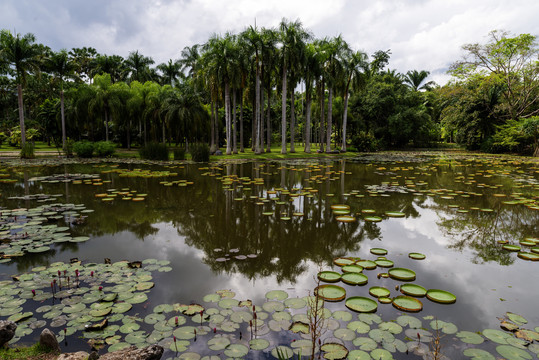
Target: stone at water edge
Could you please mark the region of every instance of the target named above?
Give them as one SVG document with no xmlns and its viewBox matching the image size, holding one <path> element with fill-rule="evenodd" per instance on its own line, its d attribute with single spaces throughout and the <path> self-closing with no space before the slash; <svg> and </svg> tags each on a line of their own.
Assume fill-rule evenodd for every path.
<svg viewBox="0 0 539 360">
<path fill-rule="evenodd" d="M 56 359 L 57 360 L 84 360 L 88 359 L 89 355 L 88 353 L 83 351 L 78 351 L 80 352 L 72 353 L 68 353 L 59 355 Z"/>
<path fill-rule="evenodd" d="M 151 345 L 145 348 L 138 349 L 134 346 L 121 350 L 105 354 L 99 357 L 99 360 L 160 360 L 164 350 L 162 346 L 156 345 Z"/>
<path fill-rule="evenodd" d="M 47 328 L 46 328 L 41 332 L 40 337 L 40 345 L 44 346 L 50 349 L 55 352 L 60 352 L 60 347 L 55 335 Z"/>
<path fill-rule="evenodd" d="M 5 320 L 1 320 L 0 323 L 0 347 L 2 347 L 6 344 L 14 337 L 17 326 L 14 322 Z"/>
</svg>

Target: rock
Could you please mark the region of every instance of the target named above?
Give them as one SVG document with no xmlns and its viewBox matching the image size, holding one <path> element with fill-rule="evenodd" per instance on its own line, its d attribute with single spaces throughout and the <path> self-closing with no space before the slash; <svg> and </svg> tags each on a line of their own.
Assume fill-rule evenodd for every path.
<svg viewBox="0 0 539 360">
<path fill-rule="evenodd" d="M 216 150 L 215 153 L 215 155 L 219 156 L 224 154 L 223 153 L 221 150 Z"/>
<path fill-rule="evenodd" d="M 14 337 L 17 326 L 14 322 L 5 320 L 1 320 L 0 323 L 0 347 L 2 347 L 6 344 Z"/>
<path fill-rule="evenodd" d="M 99 359 L 99 356 L 97 352 L 95 351 L 91 351 L 93 352 L 89 355 L 88 360 L 95 360 Z"/>
<path fill-rule="evenodd" d="M 46 328 L 41 332 L 40 339 L 40 344 L 51 349 L 55 352 L 60 352 L 60 348 L 57 340 L 55 335 L 47 328 Z"/>
<path fill-rule="evenodd" d="M 80 352 L 72 353 L 67 353 L 59 355 L 56 359 L 57 360 L 84 360 L 88 359 L 89 355 L 88 353 L 83 351 L 78 351 Z"/>
<path fill-rule="evenodd" d="M 134 346 L 121 350 L 105 354 L 99 357 L 99 360 L 160 360 L 164 350 L 162 346 L 156 345 L 151 345 L 145 348 L 138 349 Z"/>
</svg>

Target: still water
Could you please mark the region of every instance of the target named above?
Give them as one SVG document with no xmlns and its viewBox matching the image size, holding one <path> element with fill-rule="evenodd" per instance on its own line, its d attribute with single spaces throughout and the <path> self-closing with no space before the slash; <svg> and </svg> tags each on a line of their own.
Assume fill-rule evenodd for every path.
<svg viewBox="0 0 539 360">
<path fill-rule="evenodd" d="M 91 163 L 87 164 L 55 164 L 26 166 L 3 164 L 1 174 L 12 181 L 0 184 L 0 205 L 2 210 L 31 209 L 46 203 L 79 204 L 92 211 L 52 221 L 67 228 L 72 237 L 87 236 L 89 241 L 52 243 L 48 251 L 17 256 L 0 265 L 0 280 L 58 262 L 68 263 L 75 257 L 83 263 L 103 263 L 106 257 L 112 262 L 150 259 L 165 260 L 170 268 L 152 273 L 155 287 L 147 291 L 148 300 L 129 311 L 143 319 L 158 304 L 203 304 L 204 296 L 226 289 L 233 291 L 236 299 L 260 305 L 267 301 L 265 294 L 271 290 L 284 289 L 290 298 L 312 295 L 317 284 L 316 275 L 321 270 L 341 270 L 332 261 L 340 256 L 376 260 L 370 249 L 383 248 L 395 266 L 413 270 L 417 275 L 415 282 L 428 289 L 441 289 L 453 293 L 458 300 L 453 304 L 440 304 L 421 297 L 423 308 L 415 317 L 430 320 L 430 316 L 454 324 L 460 330 L 479 331 L 499 328 L 500 318 L 509 311 L 527 318 L 526 328 L 532 330 L 539 325 L 537 306 L 539 262 L 525 260 L 501 248 L 504 242 L 517 245 L 526 238 L 539 239 L 539 168 L 537 164 L 512 158 L 489 158 L 433 156 L 425 157 L 354 159 L 334 161 L 299 161 L 277 162 L 242 161 L 206 164 Z M 363 270 L 370 280 L 363 286 L 339 285 L 346 289 L 346 296 L 369 296 L 369 287 L 382 285 L 391 291 L 390 297 L 401 295 L 396 286 L 404 282 L 378 276 L 389 269 Z M 282 329 L 269 337 L 272 345 L 265 351 L 251 351 L 245 358 L 269 358 L 272 347 L 286 345 L 297 337 Z M 444 354 L 450 358 L 462 358 L 462 347 L 450 333 L 444 336 Z M 90 350 L 79 332 L 62 342 L 64 351 Z M 337 204 L 348 205 L 355 221 L 348 223 L 338 222 L 331 206 Z M 385 321 L 394 320 L 404 313 L 390 305 L 378 304 L 377 314 Z M 209 350 L 200 339 L 188 351 L 225 358 L 221 351 Z M 347 310 L 342 300 L 325 304 L 332 311 Z M 57 195 L 53 199 L 38 201 L 24 196 L 34 194 Z M 39 336 L 40 330 L 21 338 L 21 343 L 33 341 Z M 424 260 L 413 260 L 407 255 L 416 251 L 427 256 Z M 413 354 L 394 352 L 394 358 L 415 358 Z M 25 312 L 51 301 L 47 300 L 35 305 L 24 304 Z M 235 331 L 232 336 L 237 343 L 247 342 Z M 401 212 L 403 217 L 386 217 L 385 212 Z M 180 356 L 167 348 L 164 358 Z M 351 351 L 356 347 L 348 340 L 341 340 Z M 52 175 L 69 175 L 67 180 L 47 177 Z M 322 338 L 334 338 L 331 329 Z M 529 253 L 532 247 L 521 247 Z M 141 196 L 144 201 L 131 201 Z"/>
</svg>

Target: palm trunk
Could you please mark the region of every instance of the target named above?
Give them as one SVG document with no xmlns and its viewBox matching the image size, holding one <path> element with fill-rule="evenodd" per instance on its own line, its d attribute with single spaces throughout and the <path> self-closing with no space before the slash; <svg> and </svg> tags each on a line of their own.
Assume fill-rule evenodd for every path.
<svg viewBox="0 0 539 360">
<path fill-rule="evenodd" d="M 255 61 L 257 61 L 256 68 L 255 92 L 255 107 L 256 129 L 256 134 L 255 149 L 256 154 L 261 154 L 260 139 L 261 134 L 260 131 L 260 123 L 261 119 L 260 112 L 261 114 L 260 101 L 260 71 L 258 61 L 259 63 L 258 54 Z"/>
<path fill-rule="evenodd" d="M 319 131 L 320 135 L 319 137 L 320 145 L 319 143 L 320 148 L 320 152 L 321 150 L 323 153 L 324 148 L 325 130 L 324 113 L 325 93 L 324 88 L 325 90 L 324 82 L 322 82 L 320 93 L 320 105 L 321 109 L 320 118 Z"/>
<path fill-rule="evenodd" d="M 327 122 L 326 143 L 326 152 L 330 153 L 331 149 L 331 144 L 332 122 L 332 108 L 333 94 L 333 90 L 332 86 L 329 87 L 328 104 L 328 113 Z"/>
<path fill-rule="evenodd" d="M 64 103 L 64 92 L 62 89 L 60 93 L 61 109 L 61 116 L 62 136 L 62 148 L 65 155 L 66 149 L 66 131 L 65 122 Z"/>
<path fill-rule="evenodd" d="M 109 135 L 108 118 L 108 112 L 106 108 L 105 108 L 104 112 L 105 118 L 105 130 L 106 134 L 105 138 L 108 143 L 109 140 Z M 145 131 L 146 133 L 146 128 Z M 146 140 L 145 143 L 146 145 Z M 145 125 L 146 127 L 146 124 Z"/>
<path fill-rule="evenodd" d="M 163 145 L 166 145 L 166 140 L 165 125 L 165 121 L 163 118 L 162 123 L 162 139 Z"/>
<path fill-rule="evenodd" d="M 128 124 L 126 138 L 127 136 L 127 149 L 130 150 L 131 150 L 131 144 L 130 135 L 131 119 L 129 119 Z"/>
<path fill-rule="evenodd" d="M 233 107 L 233 115 L 232 119 L 233 133 L 232 131 L 233 139 L 233 153 L 236 154 L 238 153 L 237 144 L 237 130 L 236 111 L 236 89 L 234 89 L 233 92 L 233 101 L 232 99 Z"/>
<path fill-rule="evenodd" d="M 286 108 L 287 86 L 287 74 L 286 63 L 285 61 L 283 66 L 282 85 L 282 119 L 281 130 L 281 153 L 285 155 L 287 151 L 286 148 Z"/>
<path fill-rule="evenodd" d="M 271 152 L 271 123 L 270 119 L 271 111 L 271 88 L 269 85 L 267 90 L 268 96 L 267 119 L 267 148 L 266 152 L 269 153 Z"/>
<path fill-rule="evenodd" d="M 345 152 L 347 151 L 346 146 L 346 138 L 347 118 L 348 103 L 349 95 L 347 90 L 345 94 L 344 105 L 343 121 L 342 130 L 342 142 L 341 151 Z"/>
<path fill-rule="evenodd" d="M 292 89 L 291 94 L 291 112 L 290 117 L 291 115 L 290 128 L 290 151 L 291 153 L 295 153 L 295 101 L 294 86 L 291 86 Z"/>
<path fill-rule="evenodd" d="M 226 154 L 229 155 L 231 154 L 231 125 L 230 92 L 230 87 L 228 81 L 225 81 L 225 112 L 226 134 L 226 143 L 227 141 L 226 150 Z"/>
<path fill-rule="evenodd" d="M 309 153 L 311 152 L 311 101 L 312 103 L 311 95 L 311 91 L 308 85 L 306 88 L 306 116 L 305 143 L 305 147 L 304 152 Z"/>
<path fill-rule="evenodd" d="M 215 132 L 214 113 L 215 111 L 213 101 L 210 105 L 211 109 L 210 128 L 210 137 L 211 135 L 210 144 L 210 153 L 214 153 L 216 149 L 215 148 Z"/>
<path fill-rule="evenodd" d="M 240 150 L 243 154 L 245 152 L 244 145 L 244 141 L 243 130 L 244 132 L 243 125 L 243 88 L 241 89 L 240 98 Z"/>
<path fill-rule="evenodd" d="M 25 125 L 24 117 L 23 102 L 23 100 L 22 85 L 18 83 L 17 87 L 18 93 L 18 98 L 19 116 L 21 132 L 21 145 L 23 148 L 26 142 Z"/>
<path fill-rule="evenodd" d="M 265 144 L 264 127 L 264 88 L 261 81 L 260 100 L 260 125 L 259 129 L 260 147 L 260 153 L 263 153 Z"/>
</svg>

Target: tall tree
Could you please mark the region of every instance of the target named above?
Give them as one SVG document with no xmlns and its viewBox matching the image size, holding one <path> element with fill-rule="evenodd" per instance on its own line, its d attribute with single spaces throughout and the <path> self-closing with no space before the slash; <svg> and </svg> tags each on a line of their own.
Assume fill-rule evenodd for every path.
<svg viewBox="0 0 539 360">
<path fill-rule="evenodd" d="M 95 65 L 95 60 L 97 56 L 97 50 L 91 47 L 83 47 L 81 48 L 73 48 L 69 53 L 71 61 L 76 65 L 74 70 L 80 80 L 90 82 L 92 79 L 92 70 Z"/>
<path fill-rule="evenodd" d="M 130 52 L 127 58 L 124 62 L 127 70 L 128 76 L 129 81 L 136 81 L 143 82 L 151 80 L 151 72 L 149 66 L 155 63 L 151 57 L 147 57 L 141 54 L 137 51 Z"/>
<path fill-rule="evenodd" d="M 66 130 L 65 117 L 64 94 L 64 79 L 68 77 L 73 76 L 75 68 L 75 64 L 71 61 L 68 54 L 66 50 L 62 50 L 52 54 L 47 60 L 48 69 L 53 73 L 55 78 L 59 84 L 60 88 L 60 99 L 61 119 L 62 141 L 62 149 L 66 152 Z"/>
<path fill-rule="evenodd" d="M 108 56 L 106 55 L 98 55 L 95 60 L 95 66 L 92 70 L 90 74 L 92 78 L 96 75 L 101 75 L 105 73 L 110 74 L 111 82 L 113 83 L 121 81 L 125 78 L 126 70 L 124 60 L 121 56 L 117 55 Z"/>
<path fill-rule="evenodd" d="M 23 100 L 23 88 L 26 84 L 26 78 L 29 72 L 39 73 L 40 69 L 40 58 L 39 60 L 40 51 L 38 47 L 35 43 L 35 36 L 31 33 L 21 36 L 18 32 L 14 35 L 7 30 L 2 30 L 0 34 L 0 58 L 8 67 L 9 73 L 15 77 L 17 88 L 18 99 L 19 117 L 21 132 L 21 145 L 24 146 L 26 139 Z"/>
<path fill-rule="evenodd" d="M 430 72 L 423 70 L 420 71 L 414 70 L 412 71 L 408 71 L 403 79 L 405 84 L 406 84 L 415 91 L 424 90 L 429 90 L 435 85 L 434 81 L 425 82 L 426 78 L 430 75 Z"/>
<path fill-rule="evenodd" d="M 171 59 L 166 63 L 162 63 L 157 65 L 157 69 L 161 71 L 162 75 L 161 77 L 162 81 L 161 80 L 162 85 L 167 84 L 173 86 L 178 83 L 183 76 L 181 69 L 182 65 L 177 61 L 175 62 Z"/>
</svg>

